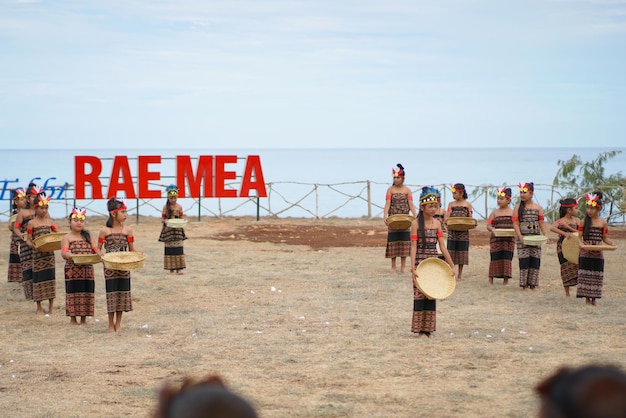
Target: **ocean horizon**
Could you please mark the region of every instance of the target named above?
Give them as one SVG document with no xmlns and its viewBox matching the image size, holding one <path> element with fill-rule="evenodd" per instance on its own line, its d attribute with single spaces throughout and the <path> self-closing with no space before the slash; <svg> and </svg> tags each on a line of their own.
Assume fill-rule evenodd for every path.
<svg viewBox="0 0 626 418">
<path fill-rule="evenodd" d="M 258 209 L 255 199 L 237 198 L 224 198 L 180 199 L 186 212 L 196 215 L 221 216 L 225 215 L 242 216 L 316 217 L 334 216 L 351 218 L 381 216 L 385 192 L 391 184 L 391 171 L 399 162 L 406 168 L 406 183 L 416 194 L 423 185 L 433 185 L 444 189 L 457 182 L 464 183 L 470 192 L 490 186 L 515 188 L 517 183 L 535 182 L 537 201 L 543 205 L 555 198 L 551 185 L 559 169 L 558 160 L 565 161 L 576 155 L 586 162 L 594 160 L 602 153 L 617 149 L 591 148 L 474 148 L 344 149 L 189 149 L 185 150 L 171 149 L 88 149 L 2 150 L 4 164 L 0 169 L 0 179 L 3 183 L 0 219 L 8 218 L 9 200 L 9 189 L 20 186 L 25 187 L 33 178 L 39 186 L 46 186 L 58 196 L 61 186 L 75 184 L 74 156 L 97 156 L 104 162 L 101 175 L 105 182 L 111 174 L 112 158 L 122 155 L 128 157 L 132 176 L 137 176 L 135 159 L 139 156 L 158 155 L 162 160 L 160 165 L 152 165 L 151 169 L 161 172 L 161 179 L 151 183 L 151 188 L 157 189 L 175 182 L 176 171 L 175 160 L 176 155 L 188 155 L 193 159 L 203 155 L 237 155 L 240 160 L 228 168 L 241 176 L 247 155 L 258 155 L 269 197 L 259 199 Z M 51 209 L 51 217 L 65 217 L 73 204 L 89 208 L 94 213 L 104 213 L 105 201 L 74 201 L 70 189 L 63 197 L 65 202 L 55 202 Z M 134 209 L 142 215 L 158 217 L 166 198 L 135 202 Z M 626 167 L 626 148 L 621 148 L 616 156 L 605 163 L 605 175 L 615 174 Z M 491 202 L 482 197 L 479 203 L 479 213 L 495 208 L 495 199 Z M 132 213 L 134 204 L 128 202 Z M 444 192 L 444 200 L 450 197 Z"/>
</svg>

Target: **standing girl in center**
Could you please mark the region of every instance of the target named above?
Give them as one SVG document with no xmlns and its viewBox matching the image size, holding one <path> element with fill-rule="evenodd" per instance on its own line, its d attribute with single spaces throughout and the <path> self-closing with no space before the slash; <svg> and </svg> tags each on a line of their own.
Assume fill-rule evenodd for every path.
<svg viewBox="0 0 626 418">
<path fill-rule="evenodd" d="M 88 264 L 82 265 L 75 264 L 72 257 L 73 254 L 97 254 L 98 250 L 89 232 L 85 229 L 86 215 L 86 210 L 80 211 L 74 207 L 69 217 L 70 232 L 63 237 L 61 245 L 61 255 L 67 261 L 64 268 L 65 276 L 66 300 L 66 316 L 70 316 L 70 324 L 78 324 L 77 317 L 81 318 L 81 324 L 86 324 L 86 316 L 94 316 L 94 306 L 95 302 L 94 295 L 95 286 L 93 265 Z"/>
<path fill-rule="evenodd" d="M 563 254 L 562 245 L 564 240 L 573 234 L 577 234 L 580 223 L 580 219 L 576 216 L 578 212 L 578 201 L 574 198 L 565 198 L 560 201 L 559 215 L 560 219 L 555 222 L 550 228 L 551 231 L 559 235 L 557 243 L 557 254 L 560 265 L 560 269 L 561 277 L 566 297 L 570 297 L 570 287 L 577 285 L 578 279 L 578 265 L 567 260 Z"/>
<path fill-rule="evenodd" d="M 541 258 L 541 246 L 528 245 L 524 243 L 524 236 L 535 235 L 542 235 L 547 236 L 544 221 L 544 215 L 543 210 L 540 205 L 532 201 L 534 193 L 534 183 L 529 183 L 519 184 L 520 201 L 515 207 L 513 211 L 513 225 L 517 238 L 517 245 L 520 275 L 520 286 L 524 289 L 534 289 L 539 286 L 539 273 Z"/>
<path fill-rule="evenodd" d="M 106 294 L 108 318 L 108 333 L 116 333 L 121 334 L 121 323 L 123 312 L 127 312 L 132 311 L 131 282 L 130 271 L 107 269 L 105 266 L 104 271 L 106 286 Z M 127 218 L 127 207 L 123 201 L 112 198 L 107 201 L 107 208 L 109 213 L 109 217 L 105 226 L 100 230 L 98 240 L 98 249 L 101 253 L 103 246 L 106 252 L 134 251 L 134 236 L 131 227 L 123 224 Z"/>
<path fill-rule="evenodd" d="M 417 213 L 413 201 L 412 192 L 408 187 L 404 185 L 405 173 L 404 167 L 400 164 L 397 164 L 398 169 L 392 169 L 393 183 L 387 190 L 383 214 L 385 223 L 388 227 L 388 233 L 385 257 L 391 259 L 391 272 L 396 274 L 397 270 L 396 258 L 400 256 L 401 262 L 401 272 L 404 273 L 406 268 L 406 259 L 410 254 L 410 248 L 411 244 L 410 235 L 410 228 L 403 230 L 392 230 L 388 225 L 388 217 L 392 215 L 401 214 L 409 214 L 410 211 L 415 218 Z"/>
<path fill-rule="evenodd" d="M 416 282 L 416 268 L 422 260 L 432 257 L 438 257 L 437 244 L 438 242 L 445 261 L 449 264 L 453 272 L 455 267 L 443 240 L 443 234 L 441 223 L 433 217 L 440 206 L 440 194 L 438 190 L 432 187 L 423 187 L 420 197 L 420 210 L 416 220 L 411 225 L 411 248 L 410 252 L 412 264 L 411 272 L 413 279 L 413 297 L 414 301 L 411 331 L 430 338 L 432 333 L 436 330 L 436 300 L 428 299 L 418 288 Z"/>
<path fill-rule="evenodd" d="M 162 212 L 162 220 L 163 224 L 159 239 L 160 242 L 164 242 L 164 269 L 170 271 L 170 273 L 183 274 L 183 270 L 186 266 L 183 243 L 187 238 L 183 228 L 172 228 L 167 226 L 167 219 L 183 219 L 183 207 L 177 202 L 178 194 L 178 187 L 172 184 L 166 188 L 168 202 L 164 206 Z"/>
<path fill-rule="evenodd" d="M 454 263 L 458 268 L 457 280 L 464 280 L 462 275 L 464 265 L 469 265 L 469 230 L 459 231 L 448 229 L 447 249 Z M 456 183 L 451 188 L 454 200 L 448 204 L 445 221 L 452 217 L 467 217 L 472 218 L 473 210 L 471 203 L 466 200 L 468 197 L 464 184 L 460 183 Z"/>
<path fill-rule="evenodd" d="M 512 262 L 515 246 L 515 236 L 496 236 L 493 230 L 500 229 L 513 229 L 513 223 L 512 219 L 513 211 L 510 207 L 512 192 L 511 188 L 505 187 L 498 191 L 497 196 L 497 202 L 498 208 L 491 213 L 487 221 L 487 230 L 491 232 L 490 241 L 490 260 L 488 276 L 489 278 L 489 284 L 493 284 L 493 278 L 503 278 L 503 284 L 508 284 L 508 280 L 512 277 Z"/>
</svg>

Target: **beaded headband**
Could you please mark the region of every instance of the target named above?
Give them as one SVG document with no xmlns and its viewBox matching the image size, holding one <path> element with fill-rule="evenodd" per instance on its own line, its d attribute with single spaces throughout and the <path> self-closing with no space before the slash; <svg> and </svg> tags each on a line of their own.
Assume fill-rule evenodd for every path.
<svg viewBox="0 0 626 418">
<path fill-rule="evenodd" d="M 82 211 L 76 208 L 73 208 L 71 212 L 71 217 L 72 219 L 85 220 L 86 218 L 86 209 L 83 209 Z"/>
</svg>

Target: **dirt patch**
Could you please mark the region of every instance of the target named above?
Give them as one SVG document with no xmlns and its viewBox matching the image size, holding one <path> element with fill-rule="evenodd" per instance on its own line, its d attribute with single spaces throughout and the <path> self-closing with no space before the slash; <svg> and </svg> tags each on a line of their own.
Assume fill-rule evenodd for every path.
<svg viewBox="0 0 626 418">
<path fill-rule="evenodd" d="M 387 232 L 386 227 L 371 224 L 347 227 L 333 224 L 325 225 L 321 224 L 311 225 L 291 223 L 280 223 L 275 224 L 247 225 L 238 226 L 233 230 L 220 232 L 210 238 L 222 241 L 243 240 L 254 242 L 260 242 L 281 243 L 289 245 L 307 245 L 314 249 L 337 247 L 382 247 L 386 246 Z M 470 232 L 470 246 L 485 246 L 489 245 L 490 234 L 483 225 Z M 615 239 L 626 239 L 626 228 L 615 228 L 610 231 L 610 236 Z M 550 242 L 555 242 L 555 238 L 551 237 Z"/>
</svg>

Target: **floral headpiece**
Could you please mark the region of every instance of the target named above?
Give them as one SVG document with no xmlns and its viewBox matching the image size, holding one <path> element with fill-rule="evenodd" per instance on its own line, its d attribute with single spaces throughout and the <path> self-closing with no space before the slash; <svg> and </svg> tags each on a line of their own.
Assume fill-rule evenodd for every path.
<svg viewBox="0 0 626 418">
<path fill-rule="evenodd" d="M 110 214 L 120 211 L 125 210 L 127 210 L 127 207 L 124 200 L 121 200 L 121 205 L 120 207 L 113 210 L 109 211 Z"/>
<path fill-rule="evenodd" d="M 452 185 L 451 185 L 450 189 L 452 193 L 454 193 L 458 191 L 463 191 L 465 190 L 465 186 L 463 184 L 459 183 L 456 184 Z"/>
<path fill-rule="evenodd" d="M 506 198 L 510 200 L 512 195 L 512 193 L 511 188 L 505 187 L 501 188 L 503 189 L 498 190 L 497 196 L 501 196 Z"/>
<path fill-rule="evenodd" d="M 26 192 L 24 188 L 20 187 L 17 187 L 13 192 L 13 198 L 14 200 L 25 197 L 26 196 Z"/>
<path fill-rule="evenodd" d="M 40 207 L 49 206 L 51 199 L 48 195 L 48 197 L 46 197 L 45 193 L 39 193 L 37 196 L 37 201 L 35 204 L 35 205 Z"/>
<path fill-rule="evenodd" d="M 602 207 L 601 196 L 597 194 L 585 194 L 586 204 L 587 206 L 596 207 Z"/>
<path fill-rule="evenodd" d="M 166 190 L 168 198 L 169 197 L 174 196 L 178 196 L 178 190 L 179 190 L 177 186 L 173 184 L 172 184 L 168 186 L 167 186 Z"/>
<path fill-rule="evenodd" d="M 420 199 L 420 205 L 426 205 L 432 203 L 436 203 L 440 202 L 440 192 L 436 189 L 431 186 L 429 187 L 423 187 L 420 196 L 419 201 Z"/>
<path fill-rule="evenodd" d="M 73 208 L 70 215 L 71 219 L 85 220 L 86 218 L 86 209 L 83 209 L 82 211 L 76 208 Z"/>
<path fill-rule="evenodd" d="M 520 193 L 524 192 L 532 192 L 534 191 L 534 187 L 533 183 L 528 183 L 529 182 L 522 184 L 523 183 L 518 183 L 518 185 Z"/>
<path fill-rule="evenodd" d="M 392 175 L 394 178 L 399 177 L 404 178 L 405 176 L 404 168 L 401 164 L 397 164 L 398 169 L 392 168 Z"/>
</svg>

